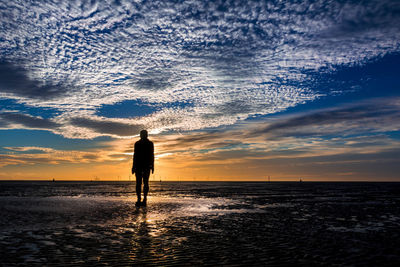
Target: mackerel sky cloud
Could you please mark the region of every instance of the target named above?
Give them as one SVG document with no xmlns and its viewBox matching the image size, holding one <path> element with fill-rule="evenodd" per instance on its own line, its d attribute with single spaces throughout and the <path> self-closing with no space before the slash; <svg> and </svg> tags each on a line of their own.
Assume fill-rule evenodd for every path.
<svg viewBox="0 0 400 267">
<path fill-rule="evenodd" d="M 392 132 L 398 131 L 399 98 L 397 71 L 400 47 L 400 3 L 395 1 L 122 1 L 0 1 L 0 128 L 4 131 L 16 129 L 45 130 L 69 139 L 85 139 L 89 141 L 98 137 L 127 138 L 137 135 L 140 129 L 147 128 L 153 134 L 164 135 L 182 133 L 191 136 L 211 130 L 218 131 L 223 135 L 230 131 L 246 130 L 271 137 L 311 138 L 317 136 L 331 140 L 329 135 L 341 135 L 345 132 L 365 136 L 369 130 L 397 141 Z M 375 113 L 367 107 L 378 108 Z"/>
</svg>

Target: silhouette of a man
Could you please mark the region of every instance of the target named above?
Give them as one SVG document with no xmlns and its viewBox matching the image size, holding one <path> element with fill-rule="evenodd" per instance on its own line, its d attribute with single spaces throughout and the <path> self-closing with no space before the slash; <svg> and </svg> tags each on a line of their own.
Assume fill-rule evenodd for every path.
<svg viewBox="0 0 400 267">
<path fill-rule="evenodd" d="M 136 189 L 137 199 L 136 206 L 146 206 L 147 199 L 147 195 L 149 190 L 149 183 L 150 169 L 154 174 L 154 147 L 153 143 L 147 138 L 148 134 L 146 130 L 142 130 L 140 133 L 140 140 L 135 143 L 134 148 L 132 174 L 136 174 Z M 144 195 L 143 202 L 141 202 L 141 190 L 142 180 L 144 185 L 143 190 Z"/>
</svg>

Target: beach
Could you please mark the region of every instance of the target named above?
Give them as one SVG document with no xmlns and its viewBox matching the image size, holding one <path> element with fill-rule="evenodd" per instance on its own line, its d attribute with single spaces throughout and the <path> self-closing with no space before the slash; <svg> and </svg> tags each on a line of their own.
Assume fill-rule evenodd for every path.
<svg viewBox="0 0 400 267">
<path fill-rule="evenodd" d="M 53 265 L 67 266 L 92 264 L 97 266 L 106 265 L 122 266 L 127 265 L 159 266 L 178 265 L 186 266 L 223 265 L 231 266 L 252 265 L 294 265 L 307 266 L 314 265 L 335 266 L 339 265 L 356 266 L 366 265 L 385 266 L 400 264 L 400 183 L 269 182 L 151 182 L 147 207 L 136 208 L 135 182 L 31 182 L 5 181 L 0 183 L 0 260 L 2 266 L 24 265 L 28 266 Z"/>
</svg>

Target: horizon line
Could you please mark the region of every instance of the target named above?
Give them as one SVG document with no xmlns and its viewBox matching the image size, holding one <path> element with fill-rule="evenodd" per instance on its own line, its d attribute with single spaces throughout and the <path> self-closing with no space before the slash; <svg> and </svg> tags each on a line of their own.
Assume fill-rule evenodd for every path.
<svg viewBox="0 0 400 267">
<path fill-rule="evenodd" d="M 292 182 L 301 183 L 308 182 L 306 183 L 333 182 L 358 182 L 362 183 L 363 182 L 378 183 L 382 182 L 393 183 L 400 183 L 400 181 L 392 180 L 385 180 L 381 181 L 377 180 L 300 180 L 275 180 L 271 181 L 257 180 L 149 180 L 150 183 L 169 182 L 258 182 L 263 183 L 286 182 Z M 134 179 L 130 180 L 68 180 L 64 179 L 60 180 L 44 179 L 8 179 L 6 180 L 0 179 L 0 182 L 132 182 L 136 182 Z"/>
</svg>

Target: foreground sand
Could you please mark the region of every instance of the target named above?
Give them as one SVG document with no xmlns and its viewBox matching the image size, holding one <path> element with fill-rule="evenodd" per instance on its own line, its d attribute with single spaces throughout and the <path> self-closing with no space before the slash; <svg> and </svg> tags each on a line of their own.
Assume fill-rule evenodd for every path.
<svg viewBox="0 0 400 267">
<path fill-rule="evenodd" d="M 34 184 L 12 183 L 0 183 L 0 258 L 2 265 L 80 265 L 84 264 L 105 265 L 196 265 L 301 265 L 371 265 L 380 266 L 400 263 L 400 242 L 399 238 L 400 210 L 400 184 L 370 183 L 347 184 L 331 183 L 162 183 L 153 183 L 147 208 L 135 208 L 134 183 L 38 183 Z"/>
</svg>

